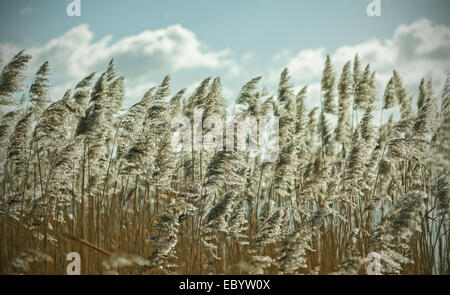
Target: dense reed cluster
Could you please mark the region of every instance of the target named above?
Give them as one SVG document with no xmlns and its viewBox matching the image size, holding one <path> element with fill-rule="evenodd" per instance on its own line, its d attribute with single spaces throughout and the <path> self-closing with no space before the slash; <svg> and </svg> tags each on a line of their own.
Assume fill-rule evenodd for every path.
<svg viewBox="0 0 450 295">
<path fill-rule="evenodd" d="M 330 57 L 326 59 L 322 75 L 320 108 L 307 109 L 308 86 L 295 93 L 288 69 L 282 70 L 277 93 L 273 95 L 264 87 L 260 88 L 261 77 L 256 77 L 244 85 L 234 103 L 232 116 L 279 117 L 279 155 L 274 162 L 262 161 L 265 151 L 195 150 L 173 152 L 171 145 L 172 134 L 180 130 L 171 121 L 179 113 L 193 121 L 196 108 L 203 110 L 202 118 L 225 118 L 227 101 L 223 96 L 220 78 L 205 78 L 190 95 L 183 89 L 171 96 L 171 77 L 166 75 L 158 87 L 149 89 L 137 103 L 127 110 L 122 107 L 125 100 L 124 81 L 112 60 L 102 74 L 90 73 L 56 102 L 49 97 L 50 64 L 46 62 L 38 69 L 30 87 L 20 102 L 15 99 L 24 89 L 24 72 L 31 57 L 22 51 L 4 66 L 0 76 L 0 101 L 2 108 L 0 127 L 1 241 L 0 274 L 65 274 L 67 253 L 80 252 L 82 274 L 366 274 L 369 252 L 381 254 L 381 272 L 388 274 L 450 274 L 449 234 L 450 94 L 450 75 L 441 94 L 434 92 L 431 80 L 422 80 L 416 97 L 410 94 L 396 70 L 384 89 L 377 92 L 375 74 L 368 65 L 363 67 L 358 57 L 344 65 L 341 74 L 337 75 Z M 383 110 L 399 108 L 400 120 L 383 120 Z M 191 126 L 205 135 L 212 126 Z"/>
</svg>

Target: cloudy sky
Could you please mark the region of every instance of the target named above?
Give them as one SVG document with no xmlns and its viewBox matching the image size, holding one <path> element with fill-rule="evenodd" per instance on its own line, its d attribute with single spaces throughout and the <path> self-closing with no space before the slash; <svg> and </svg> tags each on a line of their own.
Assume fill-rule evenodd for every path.
<svg viewBox="0 0 450 295">
<path fill-rule="evenodd" d="M 109 59 L 114 58 L 121 74 L 126 77 L 127 105 L 134 103 L 150 87 L 159 83 L 166 73 L 173 75 L 173 92 L 185 87 L 192 89 L 206 76 L 220 76 L 224 87 L 224 94 L 231 103 L 242 85 L 255 76 L 263 76 L 262 84 L 275 91 L 279 75 L 283 67 L 288 67 L 297 88 L 309 84 L 309 105 L 319 103 L 320 77 L 326 54 L 330 54 L 337 73 L 341 71 L 343 64 L 358 52 L 363 63 L 369 63 L 377 73 L 377 83 L 382 91 L 394 68 L 399 71 L 412 95 L 416 96 L 420 77 L 432 78 L 438 97 L 450 66 L 450 0 L 381 0 L 381 16 L 368 17 L 366 10 L 369 0 L 322 0 L 318 1 L 276 0 L 167 0 L 163 1 L 133 0 L 128 1 L 110 0 L 81 0 L 81 16 L 69 17 L 65 12 L 70 0 L 0 0 L 0 49 L 3 63 L 22 48 L 34 56 L 28 72 L 32 76 L 42 62 L 49 60 L 52 71 L 52 98 L 59 99 L 65 89 L 72 88 L 77 81 L 92 71 L 101 72 L 105 70 Z"/>
</svg>

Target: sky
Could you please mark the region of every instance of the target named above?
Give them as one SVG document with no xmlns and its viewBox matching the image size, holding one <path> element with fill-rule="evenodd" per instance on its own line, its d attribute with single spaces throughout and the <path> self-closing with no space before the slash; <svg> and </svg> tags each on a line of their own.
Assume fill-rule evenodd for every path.
<svg viewBox="0 0 450 295">
<path fill-rule="evenodd" d="M 72 89 L 79 80 L 93 71 L 99 73 L 105 70 L 110 59 L 114 58 L 120 74 L 125 77 L 127 105 L 134 103 L 151 87 L 159 84 L 166 74 L 171 74 L 173 93 L 186 86 L 192 92 L 203 78 L 220 76 L 224 95 L 230 104 L 236 98 L 242 85 L 254 77 L 263 76 L 261 85 L 276 93 L 278 79 L 282 69 L 288 66 L 296 91 L 305 85 L 309 86 L 307 103 L 311 106 L 318 105 L 320 98 L 320 78 L 326 55 L 330 54 L 337 76 L 343 65 L 358 52 L 363 63 L 369 63 L 376 72 L 378 91 L 381 96 L 394 68 L 398 70 L 412 96 L 416 96 L 420 78 L 433 79 L 436 97 L 440 95 L 443 84 L 450 69 L 450 0 L 380 0 L 381 16 L 369 16 L 366 11 L 369 0 L 320 0 L 310 1 L 288 0 L 230 0 L 226 1 L 206 0 L 167 0 L 163 1 L 133 0 L 128 1 L 110 0 L 81 0 L 81 16 L 67 16 L 66 7 L 73 1 L 65 0 L 0 0 L 0 55 L 4 63 L 23 48 L 34 57 L 26 73 L 30 78 L 44 61 L 49 61 L 52 72 L 50 92 L 53 100 L 61 98 L 66 89 Z"/>
</svg>

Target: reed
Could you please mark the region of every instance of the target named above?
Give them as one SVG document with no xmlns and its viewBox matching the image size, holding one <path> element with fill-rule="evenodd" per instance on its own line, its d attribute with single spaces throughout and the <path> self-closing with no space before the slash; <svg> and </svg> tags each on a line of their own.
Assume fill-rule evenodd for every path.
<svg viewBox="0 0 450 295">
<path fill-rule="evenodd" d="M 281 73 L 278 93 L 272 95 L 264 88 L 259 88 L 260 76 L 244 84 L 234 104 L 233 116 L 279 116 L 279 156 L 274 162 L 262 162 L 263 153 L 256 155 L 248 151 L 190 151 L 172 152 L 170 144 L 171 133 L 176 131 L 170 120 L 178 114 L 184 114 L 193 121 L 194 108 L 203 108 L 203 119 L 209 116 L 225 117 L 226 100 L 222 94 L 220 78 L 206 78 L 189 97 L 184 89 L 170 97 L 170 76 L 166 76 L 158 87 L 149 89 L 137 103 L 127 110 L 121 110 L 125 99 L 124 82 L 112 59 L 104 73 L 88 75 L 57 101 L 51 103 L 48 94 L 50 65 L 47 61 L 38 70 L 26 97 L 27 105 L 4 114 L 0 121 L 0 156 L 1 274 L 65 274 L 68 252 L 78 252 L 81 256 L 81 274 L 364 274 L 369 261 L 366 256 L 373 251 L 381 254 L 382 272 L 392 274 L 450 274 L 449 244 L 450 240 L 449 208 L 450 75 L 440 98 L 434 95 L 431 81 L 422 81 L 419 88 L 416 113 L 399 73 L 394 70 L 381 99 L 376 96 L 375 75 L 368 64 L 363 70 L 357 55 L 354 62 L 347 62 L 337 78 L 330 56 L 326 60 L 321 84 L 322 100 L 319 116 L 305 104 L 308 94 L 306 85 L 295 95 L 287 68 Z M 20 51 L 3 69 L 0 75 L 1 105 L 12 104 L 14 94 L 23 90 L 23 72 L 31 57 Z M 374 112 L 378 107 L 382 111 L 399 105 L 401 120 L 375 123 Z M 337 116 L 336 126 L 330 123 L 331 116 Z"/>
</svg>

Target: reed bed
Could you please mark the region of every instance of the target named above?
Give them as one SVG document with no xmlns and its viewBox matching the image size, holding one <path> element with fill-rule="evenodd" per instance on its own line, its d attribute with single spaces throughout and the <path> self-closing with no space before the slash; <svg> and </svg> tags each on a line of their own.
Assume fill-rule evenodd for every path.
<svg viewBox="0 0 450 295">
<path fill-rule="evenodd" d="M 328 56 L 323 70 L 320 108 L 309 109 L 305 102 L 308 94 L 306 85 L 296 94 L 287 68 L 281 73 L 278 93 L 272 94 L 260 85 L 261 76 L 246 83 L 234 103 L 232 116 L 279 117 L 279 154 L 274 162 L 263 162 L 264 153 L 234 150 L 171 151 L 171 137 L 177 126 L 172 126 L 172 119 L 179 113 L 192 119 L 196 108 L 203 109 L 203 117 L 226 118 L 226 100 L 222 95 L 220 79 L 208 77 L 190 94 L 184 89 L 171 95 L 170 76 L 165 76 L 159 86 L 148 90 L 139 102 L 127 110 L 122 107 L 125 97 L 124 82 L 112 60 L 102 74 L 89 74 L 56 102 L 48 96 L 50 65 L 47 61 L 38 70 L 31 86 L 24 94 L 21 103 L 14 98 L 23 91 L 24 71 L 31 57 L 22 50 L 3 69 L 0 76 L 0 102 L 2 106 L 0 160 L 1 274 L 66 274 L 68 252 L 80 253 L 82 274 L 365 274 L 370 252 L 381 254 L 381 270 L 383 274 L 450 274 L 449 239 L 450 77 L 441 94 L 433 91 L 432 81 L 421 80 L 417 98 L 409 94 L 396 70 L 383 91 L 376 91 L 375 74 L 368 65 L 363 67 L 358 57 L 344 66 L 338 76 Z M 383 110 L 399 108 L 400 120 L 383 120 Z"/>
</svg>

